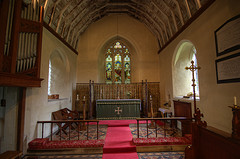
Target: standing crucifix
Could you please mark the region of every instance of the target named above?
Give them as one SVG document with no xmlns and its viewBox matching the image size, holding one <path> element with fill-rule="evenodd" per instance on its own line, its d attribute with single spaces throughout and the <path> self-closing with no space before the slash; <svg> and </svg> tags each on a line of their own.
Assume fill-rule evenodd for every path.
<svg viewBox="0 0 240 159">
<path fill-rule="evenodd" d="M 186 70 L 188 70 L 192 71 L 192 79 L 193 85 L 192 83 L 193 88 L 194 102 L 194 111 L 196 114 L 196 99 L 195 86 L 196 86 L 195 82 L 194 71 L 201 69 L 201 67 L 198 67 L 194 65 L 194 61 L 191 61 L 191 66 L 189 67 L 185 67 Z"/>
</svg>

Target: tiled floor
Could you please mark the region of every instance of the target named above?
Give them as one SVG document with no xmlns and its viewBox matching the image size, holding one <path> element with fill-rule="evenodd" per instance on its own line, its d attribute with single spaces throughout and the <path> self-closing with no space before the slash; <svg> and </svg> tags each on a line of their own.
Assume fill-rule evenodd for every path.
<svg viewBox="0 0 240 159">
<path fill-rule="evenodd" d="M 138 153 L 138 155 L 139 159 L 184 159 L 184 152 L 153 152 L 149 153 Z"/>
<path fill-rule="evenodd" d="M 95 154 L 93 155 L 46 155 L 30 156 L 25 156 L 21 159 L 102 159 L 102 154 Z"/>
<path fill-rule="evenodd" d="M 22 158 L 23 159 L 102 159 L 102 154 L 94 154 L 90 155 L 45 155 L 31 156 L 27 155 Z M 184 152 L 153 152 L 149 153 L 138 153 L 138 155 L 139 159 L 184 159 Z"/>
</svg>

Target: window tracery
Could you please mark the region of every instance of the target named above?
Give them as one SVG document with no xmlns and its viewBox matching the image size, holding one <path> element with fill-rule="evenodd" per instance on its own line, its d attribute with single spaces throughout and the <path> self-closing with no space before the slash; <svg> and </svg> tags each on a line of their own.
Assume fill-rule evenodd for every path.
<svg viewBox="0 0 240 159">
<path fill-rule="evenodd" d="M 124 44 L 119 43 L 118 41 L 109 47 L 105 55 L 105 72 L 106 76 L 105 79 L 106 83 L 130 83 L 131 81 L 131 65 L 130 60 L 131 62 L 131 56 L 129 51 Z"/>
</svg>

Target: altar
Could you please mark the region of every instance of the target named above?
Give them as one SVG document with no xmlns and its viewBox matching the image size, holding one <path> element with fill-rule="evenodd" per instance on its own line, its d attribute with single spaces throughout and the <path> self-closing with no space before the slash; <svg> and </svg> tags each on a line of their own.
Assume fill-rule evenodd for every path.
<svg viewBox="0 0 240 159">
<path fill-rule="evenodd" d="M 100 100 L 96 100 L 96 118 L 99 119 L 132 119 L 139 118 L 140 116 L 141 100 L 139 99 L 98 99 Z"/>
</svg>

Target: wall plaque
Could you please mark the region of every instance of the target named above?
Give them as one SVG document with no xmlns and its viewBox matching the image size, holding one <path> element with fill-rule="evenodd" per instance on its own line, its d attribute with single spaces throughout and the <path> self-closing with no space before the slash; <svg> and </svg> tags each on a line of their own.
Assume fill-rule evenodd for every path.
<svg viewBox="0 0 240 159">
<path fill-rule="evenodd" d="M 227 21 L 215 31 L 215 36 L 216 50 L 217 56 L 219 56 L 227 53 L 236 50 L 240 49 L 240 15 L 238 15 L 232 18 Z"/>
<path fill-rule="evenodd" d="M 240 82 L 240 53 L 237 53 L 232 55 L 216 60 L 215 62 L 216 68 L 217 79 L 217 83 L 227 83 Z"/>
</svg>

